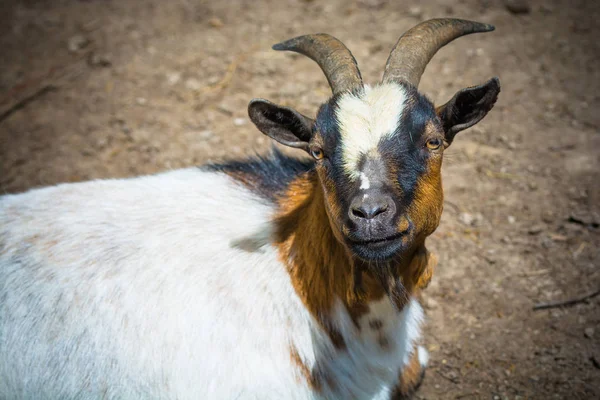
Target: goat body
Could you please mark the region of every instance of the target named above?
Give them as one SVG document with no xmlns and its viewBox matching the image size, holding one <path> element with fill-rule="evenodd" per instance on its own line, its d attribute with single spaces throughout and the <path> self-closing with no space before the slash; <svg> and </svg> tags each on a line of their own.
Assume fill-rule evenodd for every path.
<svg viewBox="0 0 600 400">
<path fill-rule="evenodd" d="M 392 391 L 398 380 L 398 372 L 409 360 L 423 314 L 416 300 L 398 314 L 386 297 L 355 325 L 341 303 L 336 308 L 331 322 L 343 338 L 347 349 L 338 350 L 324 330 L 298 298 L 274 245 L 268 243 L 275 207 L 222 173 L 193 168 L 133 179 L 97 181 L 46 188 L 0 198 L 0 398 L 5 399 L 151 399 L 236 399 L 374 398 Z M 323 380 L 317 384 L 318 375 L 307 379 L 302 372 L 317 366 Z M 369 320 L 386 324 L 380 329 L 369 328 Z M 251 240 L 255 248 L 248 249 L 235 243 Z"/>
</svg>

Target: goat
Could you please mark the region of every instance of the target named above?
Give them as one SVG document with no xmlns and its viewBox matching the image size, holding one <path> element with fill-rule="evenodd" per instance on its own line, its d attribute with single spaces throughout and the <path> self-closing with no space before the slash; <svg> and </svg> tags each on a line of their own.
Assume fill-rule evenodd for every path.
<svg viewBox="0 0 600 400">
<path fill-rule="evenodd" d="M 261 132 L 283 145 L 304 150 L 312 157 L 293 158 L 275 150 L 271 155 L 128 179 L 100 180 L 42 188 L 0 197 L 0 399 L 24 399 L 409 399 L 422 381 L 429 354 L 420 346 L 423 312 L 416 297 L 431 279 L 435 259 L 425 248 L 425 239 L 437 228 L 444 205 L 440 170 L 444 149 L 452 143 L 456 133 L 479 122 L 493 106 L 500 90 L 498 79 L 459 91 L 449 102 L 437 108 L 416 89 L 426 65 L 440 47 L 463 35 L 494 30 L 491 25 L 456 19 L 436 19 L 421 23 L 401 36 L 389 57 L 381 83 L 372 87 L 364 85 L 354 57 L 340 41 L 326 34 L 305 35 L 277 44 L 272 48 L 302 53 L 317 62 L 327 78 L 334 95 L 320 107 L 315 120 L 289 109 L 258 98 L 249 102 L 249 117 Z"/>
</svg>

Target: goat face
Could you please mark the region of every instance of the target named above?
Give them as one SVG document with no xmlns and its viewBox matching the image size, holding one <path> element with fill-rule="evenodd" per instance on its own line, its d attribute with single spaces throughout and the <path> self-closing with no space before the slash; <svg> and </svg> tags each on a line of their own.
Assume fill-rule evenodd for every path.
<svg viewBox="0 0 600 400">
<path fill-rule="evenodd" d="M 278 106 L 265 100 L 255 99 L 249 104 L 249 116 L 262 132 L 283 144 L 305 150 L 316 160 L 315 167 L 325 195 L 327 212 L 335 234 L 357 257 L 366 261 L 385 261 L 409 252 L 422 242 L 438 226 L 443 206 L 441 171 L 443 152 L 452 142 L 456 133 L 479 122 L 492 107 L 500 90 L 498 78 L 494 78 L 483 85 L 461 90 L 446 104 L 437 108 L 416 89 L 420 73 L 417 77 L 392 65 L 403 62 L 393 59 L 398 47 L 402 47 L 402 37 L 390 57 L 382 83 L 373 87 L 364 86 L 353 57 L 339 41 L 327 35 L 308 35 L 277 45 L 275 49 L 292 50 L 305 54 L 317 61 L 326 74 L 334 92 L 334 96 L 321 106 L 314 121 L 289 108 Z M 474 23 L 457 20 L 432 20 L 415 27 L 409 33 L 417 29 L 454 26 L 452 33 L 458 36 L 473 28 Z M 489 30 L 489 26 L 478 24 L 479 30 Z M 455 21 L 460 21 L 458 29 Z"/>
</svg>

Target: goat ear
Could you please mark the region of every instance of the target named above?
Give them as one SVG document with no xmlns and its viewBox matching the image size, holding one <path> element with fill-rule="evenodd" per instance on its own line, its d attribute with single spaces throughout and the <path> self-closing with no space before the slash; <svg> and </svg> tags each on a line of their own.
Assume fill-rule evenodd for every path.
<svg viewBox="0 0 600 400">
<path fill-rule="evenodd" d="M 436 108 L 436 112 L 442 123 L 445 134 L 446 143 L 450 144 L 457 133 L 474 125 L 483 119 L 488 112 L 492 109 L 497 99 L 500 89 L 500 83 L 498 78 L 494 77 L 484 84 L 478 86 L 466 88 L 458 91 L 450 101 L 443 105 Z"/>
<path fill-rule="evenodd" d="M 248 109 L 249 117 L 261 132 L 282 144 L 290 147 L 303 149 L 308 152 L 308 145 L 311 138 L 312 128 L 314 121 L 311 119 L 290 108 L 280 106 L 263 99 L 253 99 L 249 104 Z"/>
</svg>

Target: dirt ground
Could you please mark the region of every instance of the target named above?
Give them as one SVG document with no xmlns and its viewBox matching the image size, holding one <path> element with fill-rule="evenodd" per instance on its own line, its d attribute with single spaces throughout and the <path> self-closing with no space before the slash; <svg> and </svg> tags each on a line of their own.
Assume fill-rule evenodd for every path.
<svg viewBox="0 0 600 400">
<path fill-rule="evenodd" d="M 14 193 L 38 186 L 100 178 L 133 176 L 265 151 L 271 143 L 250 124 L 245 111 L 250 98 L 261 97 L 292 106 L 311 116 L 329 95 L 329 86 L 315 63 L 303 57 L 270 51 L 272 43 L 304 33 L 327 32 L 343 40 L 356 56 L 366 81 L 378 82 L 390 50 L 400 34 L 423 19 L 440 16 L 460 17 L 495 24 L 496 32 L 463 37 L 440 51 L 430 64 L 419 88 L 440 104 L 460 89 L 499 75 L 503 87 L 499 102 L 482 123 L 460 134 L 447 153 L 444 169 L 446 204 L 442 224 L 429 241 L 429 247 L 439 255 L 440 263 L 424 301 L 427 315 L 426 344 L 433 358 L 418 399 L 600 399 L 600 296 L 567 308 L 533 311 L 535 303 L 575 298 L 600 289 L 600 33 L 600 2 L 580 0 L 523 1 L 529 10 L 492 0 L 428 1 L 359 0 L 309 1 L 92 0 L 14 1 L 0 1 L 0 193 Z"/>
</svg>

